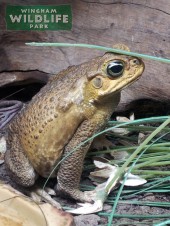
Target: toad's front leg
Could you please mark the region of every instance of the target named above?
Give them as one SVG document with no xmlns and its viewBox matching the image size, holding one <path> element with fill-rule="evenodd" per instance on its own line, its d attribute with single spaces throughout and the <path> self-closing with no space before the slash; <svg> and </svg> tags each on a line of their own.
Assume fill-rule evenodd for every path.
<svg viewBox="0 0 170 226">
<path fill-rule="evenodd" d="M 93 122 L 88 121 L 84 121 L 80 126 L 76 132 L 73 137 L 65 148 L 64 153 L 64 157 L 67 156 L 70 152 L 70 155 L 63 160 L 59 169 L 57 178 L 58 180 L 57 188 L 56 189 L 62 193 L 67 195 L 74 199 L 78 200 L 82 202 L 92 202 L 93 200 L 93 192 L 83 192 L 79 190 L 79 185 L 82 172 L 84 159 L 88 150 L 89 150 L 92 140 L 84 144 L 72 153 L 73 149 L 81 143 L 90 137 L 95 133 L 97 129 L 94 127 L 96 127 Z"/>
</svg>

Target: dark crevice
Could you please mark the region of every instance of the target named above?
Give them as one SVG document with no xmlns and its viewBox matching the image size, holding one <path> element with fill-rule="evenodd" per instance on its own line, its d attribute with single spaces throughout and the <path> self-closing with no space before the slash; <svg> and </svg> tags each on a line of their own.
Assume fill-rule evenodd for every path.
<svg viewBox="0 0 170 226">
<path fill-rule="evenodd" d="M 12 83 L 3 87 L 0 87 L 0 100 L 16 100 L 24 102 L 27 102 L 31 100 L 34 95 L 39 92 L 38 91 L 47 83 L 41 81 L 30 79 L 26 80 L 25 81 Z"/>
<path fill-rule="evenodd" d="M 47 83 L 51 75 L 43 71 L 37 70 L 38 69 L 34 70 L 2 70 L 0 73 L 0 101 L 3 100 L 18 100 L 24 102 L 31 100 L 34 95 Z"/>
<path fill-rule="evenodd" d="M 26 73 L 29 72 L 38 72 L 49 75 L 50 74 L 43 71 L 36 69 L 34 70 L 4 70 L 0 71 L 0 73 L 8 73 L 13 72 L 11 73 L 20 72 Z"/>
<path fill-rule="evenodd" d="M 120 116 L 124 116 L 129 117 L 130 113 L 134 113 L 135 117 L 135 119 L 150 117 L 159 116 L 165 116 L 170 114 L 170 100 L 160 101 L 149 99 L 139 99 L 126 104 L 126 105 L 122 107 L 122 108 L 119 112 L 115 112 L 112 116 L 112 118 L 114 118 L 118 115 Z"/>
</svg>

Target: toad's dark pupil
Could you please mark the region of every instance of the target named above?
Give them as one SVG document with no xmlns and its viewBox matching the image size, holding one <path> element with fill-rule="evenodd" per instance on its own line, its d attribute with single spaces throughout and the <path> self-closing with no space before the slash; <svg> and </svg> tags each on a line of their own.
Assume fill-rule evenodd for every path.
<svg viewBox="0 0 170 226">
<path fill-rule="evenodd" d="M 114 78 L 114 77 L 118 77 L 118 76 L 122 75 L 124 69 L 124 65 L 123 62 L 116 61 L 114 62 L 109 63 L 108 68 L 107 66 L 107 71 L 108 75 Z"/>
<path fill-rule="evenodd" d="M 117 73 L 121 72 L 123 68 L 122 65 L 117 65 L 119 64 L 112 66 L 110 69 L 112 72 L 117 74 Z"/>
</svg>

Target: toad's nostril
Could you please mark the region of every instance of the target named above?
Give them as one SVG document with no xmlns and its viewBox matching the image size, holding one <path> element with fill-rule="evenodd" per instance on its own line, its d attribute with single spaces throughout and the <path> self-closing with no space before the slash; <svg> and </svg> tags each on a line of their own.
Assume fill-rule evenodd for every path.
<svg viewBox="0 0 170 226">
<path fill-rule="evenodd" d="M 134 64 L 139 65 L 140 65 L 140 61 L 138 59 L 134 59 L 133 62 Z"/>
</svg>

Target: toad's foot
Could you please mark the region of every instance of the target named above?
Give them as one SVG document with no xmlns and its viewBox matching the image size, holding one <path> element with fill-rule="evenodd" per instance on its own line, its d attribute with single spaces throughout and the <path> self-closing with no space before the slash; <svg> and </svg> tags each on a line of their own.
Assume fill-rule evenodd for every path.
<svg viewBox="0 0 170 226">
<path fill-rule="evenodd" d="M 71 198 L 79 201 L 80 202 L 94 203 L 94 202 L 96 199 L 96 192 L 95 190 L 89 191 L 85 191 L 83 192 L 76 188 L 77 189 L 73 188 L 65 188 L 67 187 L 62 188 L 58 183 L 57 186 L 55 188 L 56 192 L 61 196 L 67 197 L 65 196 L 67 196 Z"/>
<path fill-rule="evenodd" d="M 42 203 L 40 202 L 44 201 L 50 204 L 59 209 L 62 209 L 61 205 L 52 198 L 51 195 L 54 196 L 56 195 L 55 191 L 53 189 L 49 188 L 42 189 L 40 188 L 36 188 L 34 189 L 30 192 L 29 193 L 29 197 L 30 195 L 32 199 L 37 203 Z"/>
<path fill-rule="evenodd" d="M 66 212 L 72 213 L 75 214 L 89 214 L 98 212 L 102 210 L 103 208 L 104 201 L 107 195 L 105 191 L 103 186 L 99 188 L 99 186 L 94 190 L 90 191 L 86 191 L 84 192 L 84 196 L 87 197 L 93 201 L 93 203 L 86 203 L 88 202 L 82 203 L 76 203 L 81 207 L 79 207 L 76 209 L 67 210 Z"/>
<path fill-rule="evenodd" d="M 93 191 L 86 191 L 82 192 L 84 193 L 84 198 L 85 200 L 89 200 L 89 203 L 94 203 L 94 202 L 96 199 L 96 190 L 91 190 Z"/>
</svg>

